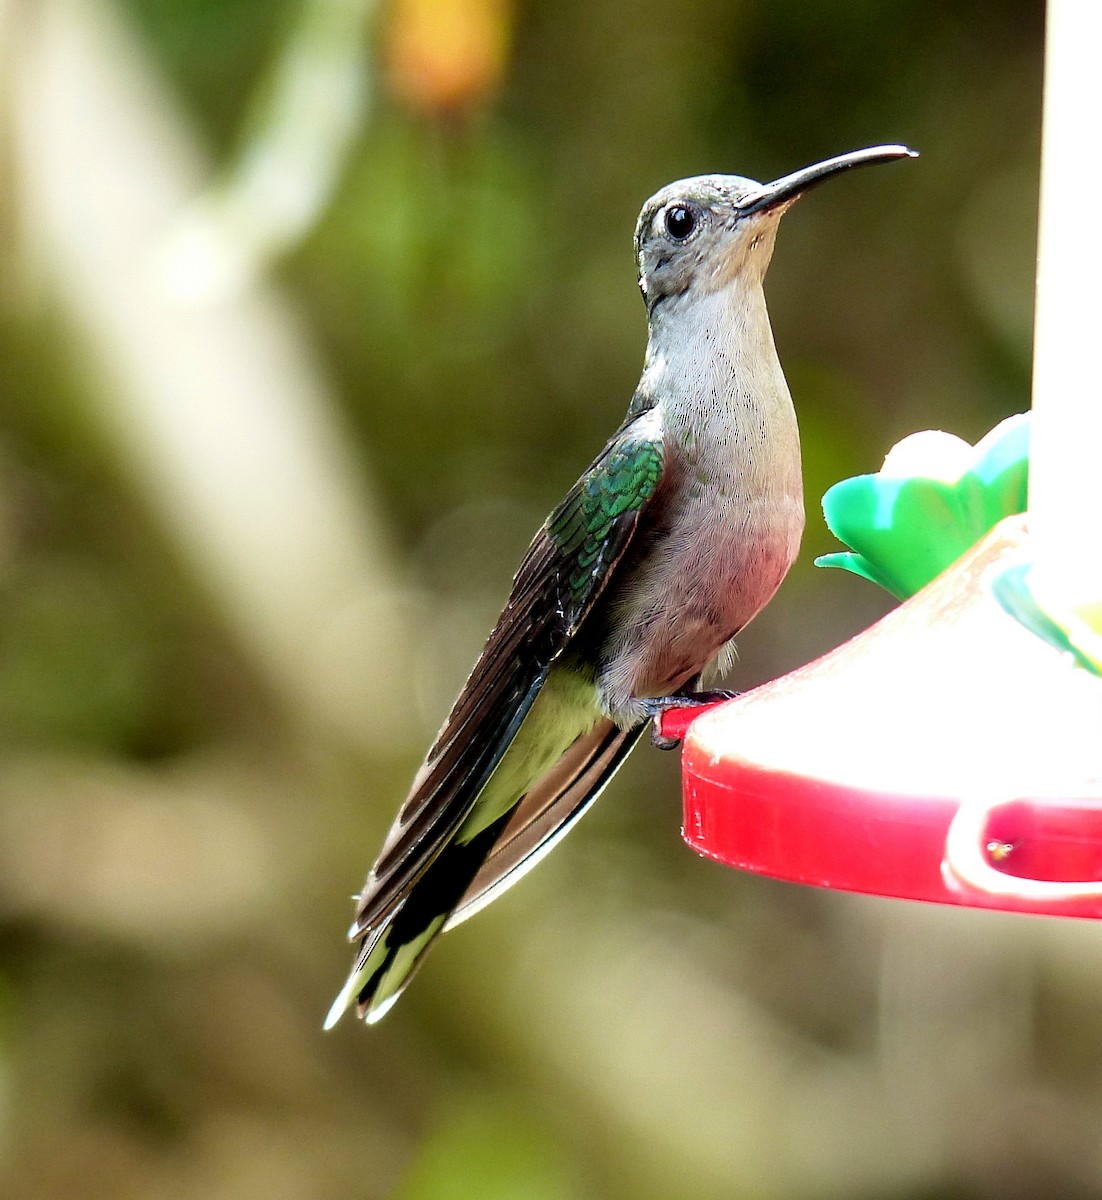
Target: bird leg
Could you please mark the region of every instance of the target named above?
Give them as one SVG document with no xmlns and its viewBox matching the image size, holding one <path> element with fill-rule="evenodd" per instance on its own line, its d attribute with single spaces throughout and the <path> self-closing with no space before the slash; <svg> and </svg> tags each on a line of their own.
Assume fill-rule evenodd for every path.
<svg viewBox="0 0 1102 1200">
<path fill-rule="evenodd" d="M 652 745 L 661 750 L 674 750 L 681 744 L 681 738 L 665 736 L 661 730 L 661 721 L 662 715 L 672 709 L 676 709 L 706 707 L 739 696 L 738 692 L 722 689 L 715 689 L 696 691 L 686 688 L 667 696 L 643 698 L 641 702 L 644 710 L 653 723 L 651 734 Z"/>
</svg>

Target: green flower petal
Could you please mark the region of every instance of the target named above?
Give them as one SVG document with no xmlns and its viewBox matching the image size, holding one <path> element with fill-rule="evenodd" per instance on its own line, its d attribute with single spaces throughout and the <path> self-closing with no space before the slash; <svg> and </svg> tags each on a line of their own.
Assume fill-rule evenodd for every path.
<svg viewBox="0 0 1102 1200">
<path fill-rule="evenodd" d="M 917 592 L 949 566 L 1005 516 L 1025 510 L 1028 478 L 1029 416 L 1023 414 L 1004 421 L 976 445 L 972 466 L 954 482 L 917 473 L 905 477 L 881 474 L 856 476 L 833 486 L 822 499 L 828 528 L 855 553 L 830 555 L 817 560 L 819 565 L 841 567 L 879 584 L 901 599 Z"/>
</svg>

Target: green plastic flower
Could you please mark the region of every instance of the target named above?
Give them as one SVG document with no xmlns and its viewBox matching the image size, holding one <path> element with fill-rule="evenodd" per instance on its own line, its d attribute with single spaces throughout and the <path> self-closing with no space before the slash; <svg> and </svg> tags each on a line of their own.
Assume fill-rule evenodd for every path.
<svg viewBox="0 0 1102 1200">
<path fill-rule="evenodd" d="M 913 595 L 948 567 L 1003 518 L 1026 510 L 1029 449 L 1029 414 L 1018 414 L 1003 421 L 973 447 L 956 436 L 934 430 L 910 435 L 891 449 L 880 472 L 842 481 L 828 490 L 822 502 L 828 528 L 851 550 L 820 556 L 816 565 L 843 568 L 879 584 L 901 600 Z"/>
</svg>

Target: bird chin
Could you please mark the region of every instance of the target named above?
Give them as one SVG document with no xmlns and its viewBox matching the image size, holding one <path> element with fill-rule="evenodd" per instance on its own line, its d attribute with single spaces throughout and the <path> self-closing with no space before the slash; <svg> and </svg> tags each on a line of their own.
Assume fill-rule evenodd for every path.
<svg viewBox="0 0 1102 1200">
<path fill-rule="evenodd" d="M 794 202 L 795 197 L 773 209 L 742 219 L 732 232 L 732 241 L 727 254 L 718 256 L 710 290 L 721 290 L 739 281 L 753 280 L 760 283 L 764 278 L 772 257 L 778 225 L 783 214 Z"/>
</svg>

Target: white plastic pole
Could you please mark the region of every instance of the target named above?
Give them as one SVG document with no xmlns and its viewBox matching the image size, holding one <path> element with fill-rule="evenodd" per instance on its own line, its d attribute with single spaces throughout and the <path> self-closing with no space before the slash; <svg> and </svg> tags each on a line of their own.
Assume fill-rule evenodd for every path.
<svg viewBox="0 0 1102 1200">
<path fill-rule="evenodd" d="M 1102 636 L 1102 217 L 1102 157 L 1099 140 L 1102 114 L 1102 4 L 1099 0 L 1049 0 L 1047 16 L 1041 191 L 1033 384 L 1033 426 L 1029 504 L 1035 567 L 1030 580 L 1036 595 L 1056 619 L 1085 624 L 1083 631 Z"/>
</svg>

